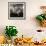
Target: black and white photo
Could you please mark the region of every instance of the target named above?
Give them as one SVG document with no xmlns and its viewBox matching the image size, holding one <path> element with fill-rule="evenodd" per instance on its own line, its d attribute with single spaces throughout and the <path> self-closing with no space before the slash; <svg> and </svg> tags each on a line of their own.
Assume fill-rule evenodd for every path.
<svg viewBox="0 0 46 46">
<path fill-rule="evenodd" d="M 8 2 L 8 19 L 15 20 L 15 19 L 18 20 L 16 19 L 21 20 L 26 19 L 26 3 L 24 2 Z"/>
</svg>

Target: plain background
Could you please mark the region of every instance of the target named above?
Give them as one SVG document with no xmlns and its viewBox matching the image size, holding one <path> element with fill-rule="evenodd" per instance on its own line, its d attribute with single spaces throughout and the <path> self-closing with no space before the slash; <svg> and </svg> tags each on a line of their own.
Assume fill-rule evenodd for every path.
<svg viewBox="0 0 46 46">
<path fill-rule="evenodd" d="M 23 33 L 24 37 L 27 36 L 29 37 L 30 36 L 31 38 L 32 34 L 38 34 L 38 36 L 42 37 L 41 36 L 40 34 L 42 33 L 39 34 L 35 31 L 38 29 L 41 29 L 45 31 L 43 32 L 46 32 L 46 28 L 40 27 L 38 23 L 35 18 L 37 15 L 42 13 L 40 9 L 40 6 L 46 6 L 46 0 L 0 0 L 0 34 L 4 33 L 2 34 L 4 34 L 5 29 L 4 31 L 6 25 L 15 25 L 17 27 L 18 31 L 18 36 L 21 36 Z M 26 2 L 26 20 L 8 20 L 8 2 Z M 46 35 L 46 34 L 45 33 L 45 35 Z"/>
</svg>

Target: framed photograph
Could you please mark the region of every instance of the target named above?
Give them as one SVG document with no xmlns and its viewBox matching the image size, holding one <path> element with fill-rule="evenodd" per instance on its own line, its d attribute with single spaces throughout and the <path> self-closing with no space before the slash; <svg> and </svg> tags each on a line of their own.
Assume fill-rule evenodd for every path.
<svg viewBox="0 0 46 46">
<path fill-rule="evenodd" d="M 22 20 L 26 19 L 26 3 L 24 2 L 8 2 L 8 19 L 11 20 Z"/>
</svg>

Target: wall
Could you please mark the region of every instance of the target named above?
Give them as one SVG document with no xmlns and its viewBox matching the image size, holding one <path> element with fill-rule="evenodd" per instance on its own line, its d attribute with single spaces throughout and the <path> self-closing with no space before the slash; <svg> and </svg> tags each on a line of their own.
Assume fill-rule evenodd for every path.
<svg viewBox="0 0 46 46">
<path fill-rule="evenodd" d="M 18 36 L 21 36 L 23 34 L 24 36 L 31 36 L 32 34 L 36 34 L 36 31 L 37 29 L 43 29 L 43 30 L 46 30 L 46 29 L 39 26 L 38 23 L 36 22 L 35 17 L 36 15 L 41 13 L 40 6 L 42 6 L 42 5 L 46 5 L 46 0 L 0 0 L 0 32 L 1 34 L 3 33 L 6 25 L 15 25 L 17 27 L 18 31 L 19 31 Z M 21 2 L 26 2 L 26 20 L 8 20 L 8 2 L 17 2 L 17 1 L 20 2 L 21 1 Z M 2 33 L 1 32 L 2 32 Z M 41 37 L 41 36 L 40 36 Z"/>
</svg>

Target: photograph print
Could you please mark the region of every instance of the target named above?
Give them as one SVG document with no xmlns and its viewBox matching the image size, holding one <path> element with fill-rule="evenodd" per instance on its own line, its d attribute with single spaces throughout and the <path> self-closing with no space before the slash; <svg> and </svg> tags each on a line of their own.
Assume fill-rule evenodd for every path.
<svg viewBox="0 0 46 46">
<path fill-rule="evenodd" d="M 22 20 L 26 19 L 26 3 L 24 2 L 8 2 L 8 19 L 11 20 Z"/>
</svg>

